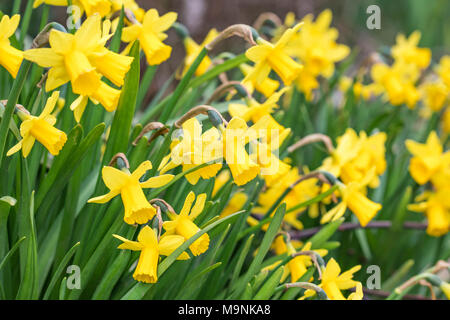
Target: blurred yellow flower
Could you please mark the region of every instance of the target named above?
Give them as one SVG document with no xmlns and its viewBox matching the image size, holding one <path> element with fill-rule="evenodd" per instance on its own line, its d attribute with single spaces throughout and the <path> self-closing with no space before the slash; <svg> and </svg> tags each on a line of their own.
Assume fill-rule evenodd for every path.
<svg viewBox="0 0 450 320">
<path fill-rule="evenodd" d="M 14 79 L 17 74 L 23 59 L 23 52 L 17 49 L 10 45 L 9 38 L 13 35 L 17 28 L 19 24 L 20 19 L 20 15 L 16 14 L 10 18 L 10 17 L 4 14 L 0 22 L 0 65 L 4 67 L 11 74 Z"/>
<path fill-rule="evenodd" d="M 7 152 L 7 157 L 22 149 L 22 153 L 24 158 L 28 156 L 34 144 L 35 140 L 37 140 L 53 155 L 57 156 L 67 140 L 66 134 L 62 131 L 54 127 L 57 119 L 51 114 L 58 101 L 59 95 L 59 91 L 55 91 L 47 101 L 42 113 L 37 117 L 19 111 L 23 121 L 20 127 L 20 133 L 23 139 L 21 140 Z"/>
<path fill-rule="evenodd" d="M 204 46 L 210 42 L 220 33 L 215 29 L 211 29 L 208 33 L 204 40 L 200 45 L 195 42 L 191 37 L 187 36 L 183 41 L 186 51 L 186 56 L 184 60 L 184 67 L 182 75 L 184 75 L 192 64 Z M 205 73 L 212 64 L 211 59 L 207 56 L 205 56 L 195 72 L 195 76 L 199 76 Z"/>
<path fill-rule="evenodd" d="M 396 43 L 391 49 L 391 54 L 394 59 L 398 62 L 415 65 L 418 69 L 424 69 L 428 67 L 430 63 L 431 59 L 431 50 L 428 48 L 418 48 L 417 46 L 419 43 L 421 36 L 420 31 L 415 31 L 407 38 L 402 34 L 397 35 L 396 39 Z"/>
<path fill-rule="evenodd" d="M 422 98 L 425 106 L 430 109 L 436 112 L 440 111 L 444 106 L 448 98 L 450 92 L 448 87 L 443 83 L 439 81 L 433 82 L 425 82 L 422 86 Z"/>
<path fill-rule="evenodd" d="M 135 280 L 146 283 L 156 283 L 158 279 L 157 268 L 159 260 L 159 256 L 168 256 L 180 246 L 183 244 L 184 240 L 183 236 L 171 235 L 163 235 L 159 241 L 155 231 L 148 226 L 144 226 L 139 233 L 137 241 L 132 241 L 115 234 L 112 235 L 123 242 L 122 244 L 117 247 L 120 249 L 126 249 L 134 251 L 141 251 L 138 263 L 135 270 L 133 277 Z M 189 259 L 189 256 L 185 251 L 177 257 L 177 260 L 185 260 Z"/>
<path fill-rule="evenodd" d="M 86 12 L 86 16 L 90 16 L 95 14 L 99 14 L 102 18 L 103 17 L 109 14 L 111 9 L 111 0 L 72 0 L 71 2 L 73 6 L 79 7 L 79 11 L 75 10 L 74 11 L 75 16 L 75 20 L 79 20 L 82 16 L 84 12 Z M 68 6 L 69 4 L 68 0 L 35 0 L 32 7 L 36 8 L 44 3 L 49 5 L 58 6 Z"/>
<path fill-rule="evenodd" d="M 413 156 L 410 161 L 409 170 L 412 177 L 419 184 L 424 184 L 430 180 L 441 168 L 443 164 L 448 163 L 448 159 L 450 159 L 450 152 L 443 153 L 443 148 L 438 137 L 436 132 L 432 131 L 429 135 L 425 144 L 419 143 L 409 139 L 405 141 L 406 147 Z"/>
<path fill-rule="evenodd" d="M 339 33 L 335 28 L 330 28 L 332 17 L 332 11 L 328 9 L 320 13 L 313 23 L 313 14 L 308 14 L 302 19 L 303 25 L 299 32 L 294 35 L 292 39 L 288 44 L 287 50 L 288 54 L 297 58 L 301 61 L 304 66 L 295 82 L 299 90 L 303 92 L 309 100 L 312 96 L 312 90 L 318 88 L 319 84 L 316 77 L 321 76 L 329 78 L 333 75 L 335 67 L 335 63 L 344 59 L 350 52 L 350 48 L 344 45 L 336 43 Z"/>
<path fill-rule="evenodd" d="M 423 201 L 418 203 L 408 205 L 408 210 L 418 212 L 422 212 L 426 215 L 428 222 L 427 230 L 426 231 L 429 235 L 438 237 L 444 235 L 450 231 L 450 200 L 449 196 L 450 192 L 450 184 L 448 186 L 440 189 L 435 192 L 426 192 L 416 198 L 415 201 Z"/>
</svg>

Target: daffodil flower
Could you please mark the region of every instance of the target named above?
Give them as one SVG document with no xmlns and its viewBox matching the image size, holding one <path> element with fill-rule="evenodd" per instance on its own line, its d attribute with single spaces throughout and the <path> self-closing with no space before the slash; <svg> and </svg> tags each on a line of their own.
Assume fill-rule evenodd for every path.
<svg viewBox="0 0 450 320">
<path fill-rule="evenodd" d="M 410 161 L 409 171 L 414 180 L 419 184 L 424 184 L 434 177 L 433 176 L 437 174 L 443 165 L 450 162 L 450 152 L 443 153 L 443 147 L 435 131 L 432 131 L 429 135 L 425 144 L 419 143 L 408 139 L 405 143 L 408 150 L 413 156 Z"/>
<path fill-rule="evenodd" d="M 182 209 L 179 215 L 172 212 L 166 212 L 171 220 L 163 223 L 163 227 L 166 231 L 167 234 L 171 234 L 175 233 L 182 236 L 186 240 L 187 240 L 196 234 L 200 229 L 193 221 L 203 210 L 206 199 L 206 194 L 204 193 L 198 195 L 194 206 L 192 206 L 196 195 L 191 191 L 186 198 Z M 197 256 L 205 252 L 209 246 L 210 239 L 207 233 L 205 233 L 198 239 L 192 243 L 189 247 L 193 255 Z"/>
<path fill-rule="evenodd" d="M 325 292 L 330 300 L 361 300 L 363 297 L 362 291 L 362 287 L 361 283 L 352 279 L 354 273 L 361 269 L 361 265 L 356 266 L 345 272 L 341 273 L 341 269 L 336 261 L 332 258 L 331 258 L 322 272 L 321 282 L 319 285 Z M 347 299 L 346 299 L 341 290 L 347 290 L 351 288 L 356 288 L 356 292 L 349 295 Z M 315 291 L 311 290 L 306 290 L 303 299 L 315 295 Z"/>
<path fill-rule="evenodd" d="M 335 43 L 338 36 L 338 30 L 330 27 L 332 19 L 332 11 L 328 9 L 320 13 L 314 22 L 312 13 L 307 15 L 301 20 L 303 24 L 301 28 L 292 38 L 288 43 L 286 51 L 288 54 L 299 59 L 302 63 L 303 67 L 295 81 L 297 88 L 304 93 L 308 100 L 313 99 L 312 91 L 319 87 L 318 77 L 322 76 L 328 79 L 334 74 L 335 67 L 335 63 L 344 59 L 350 52 L 350 48 L 342 44 Z"/>
<path fill-rule="evenodd" d="M 425 213 L 428 223 L 426 232 L 430 235 L 436 237 L 445 235 L 446 233 L 450 231 L 450 199 L 448 195 L 450 194 L 450 186 L 443 187 L 434 192 L 425 192 L 417 197 L 416 197 L 415 201 L 423 201 L 418 203 L 408 205 L 408 210 L 412 211 Z"/>
<path fill-rule="evenodd" d="M 142 21 L 143 18 L 145 14 L 145 10 L 139 7 L 139 5 L 134 1 L 136 0 L 110 0 L 112 3 L 112 12 L 116 12 L 121 10 L 123 5 L 124 8 L 132 11 L 135 17 L 138 21 Z"/>
<path fill-rule="evenodd" d="M 111 10 L 111 0 L 72 0 L 71 4 L 79 9 L 77 10 L 73 10 L 75 21 L 78 21 L 82 16 L 84 12 L 86 12 L 86 16 L 90 16 L 94 14 L 98 14 L 103 17 L 109 14 Z M 35 0 L 33 4 L 33 8 L 37 8 L 39 6 L 44 3 L 49 5 L 58 6 L 68 6 L 69 4 L 68 0 Z"/>
<path fill-rule="evenodd" d="M 284 93 L 290 89 L 290 87 L 286 87 L 274 93 L 269 97 L 267 98 L 265 102 L 260 104 L 254 98 L 248 99 L 248 105 L 230 103 L 228 108 L 229 112 L 232 117 L 239 117 L 246 121 L 251 121 L 255 123 L 264 116 L 269 115 L 274 112 L 274 110 L 279 108 L 277 104 L 280 98 Z"/>
<path fill-rule="evenodd" d="M 54 156 L 58 155 L 67 140 L 66 134 L 62 131 L 54 127 L 57 118 L 51 114 L 59 98 L 59 91 L 55 91 L 47 101 L 42 113 L 38 117 L 20 112 L 21 117 L 23 120 L 20 127 L 20 133 L 23 139 L 21 140 L 7 152 L 7 157 L 22 149 L 22 153 L 25 158 L 28 156 L 34 144 L 35 140 L 37 140 Z"/>
<path fill-rule="evenodd" d="M 144 226 L 139 233 L 137 241 L 132 241 L 115 234 L 112 235 L 123 242 L 122 244 L 117 247 L 120 249 L 126 249 L 136 251 L 141 251 L 138 263 L 134 272 L 133 277 L 135 280 L 146 283 L 156 283 L 158 279 L 157 268 L 160 255 L 161 256 L 168 256 L 181 245 L 183 244 L 184 240 L 183 236 L 171 235 L 164 235 L 160 238 L 159 242 L 155 231 L 148 226 Z M 189 255 L 184 251 L 180 256 L 177 257 L 177 260 L 185 260 L 189 259 Z"/>
<path fill-rule="evenodd" d="M 263 82 L 259 84 L 257 83 L 253 83 L 247 79 L 248 80 L 241 82 L 250 94 L 255 90 L 262 93 L 264 96 L 268 98 L 273 95 L 280 85 L 279 81 L 271 79 L 272 78 L 267 77 Z M 254 69 L 253 67 L 249 65 L 244 63 L 239 66 L 240 70 L 243 72 L 244 76 L 246 76 L 252 73 Z"/>
<path fill-rule="evenodd" d="M 89 199 L 87 203 L 106 203 L 116 196 L 120 194 L 125 208 L 124 221 L 129 224 L 142 224 L 146 223 L 155 216 L 156 210 L 148 201 L 143 192 L 142 188 L 157 188 L 165 185 L 173 179 L 173 175 L 168 174 L 152 177 L 141 183 L 140 179 L 152 166 L 151 162 L 146 160 L 138 166 L 138 167 L 133 173 L 125 172 L 110 166 L 104 166 L 102 170 L 102 177 L 105 184 L 110 190 L 107 194 Z"/>
<path fill-rule="evenodd" d="M 393 58 L 397 61 L 408 64 L 412 64 L 421 69 L 427 68 L 431 61 L 431 50 L 428 48 L 418 48 L 417 46 L 420 40 L 421 36 L 420 31 L 414 31 L 407 39 L 403 34 L 399 34 L 396 38 L 396 43 L 391 49 L 391 53 Z"/>
<path fill-rule="evenodd" d="M 347 208 L 356 215 L 361 226 L 365 227 L 375 216 L 382 207 L 382 205 L 374 202 L 367 198 L 363 192 L 364 184 L 353 182 L 347 185 L 340 185 L 339 192 L 341 195 L 342 201 L 337 205 L 328 211 L 321 219 L 321 223 L 325 223 L 330 221 L 334 221 L 343 216 Z"/>
<path fill-rule="evenodd" d="M 0 22 L 0 65 L 4 67 L 14 78 L 16 77 L 21 64 L 23 59 L 23 52 L 17 49 L 10 45 L 9 38 L 13 35 L 17 28 L 19 24 L 20 19 L 20 15 L 16 14 L 10 18 L 10 17 L 4 14 Z"/>
<path fill-rule="evenodd" d="M 220 33 L 215 29 L 211 29 L 208 33 L 204 40 L 200 45 L 195 42 L 191 37 L 187 36 L 183 41 L 186 51 L 186 56 L 184 60 L 184 67 L 182 75 L 184 75 L 190 67 L 204 46 L 210 42 Z M 195 72 L 195 76 L 199 76 L 205 73 L 212 64 L 211 59 L 207 56 L 205 56 L 198 67 Z"/>
<path fill-rule="evenodd" d="M 273 44 L 261 38 L 256 39 L 257 45 L 250 48 L 246 51 L 246 57 L 255 63 L 254 69 L 244 78 L 243 83 L 249 81 L 254 85 L 263 83 L 267 78 L 272 69 L 277 73 L 286 85 L 290 85 L 297 77 L 302 68 L 302 66 L 290 57 L 286 52 L 286 47 L 291 39 L 300 28 L 302 24 L 300 23 L 295 26 L 286 30 L 276 44 Z"/>
<path fill-rule="evenodd" d="M 213 127 L 202 134 L 202 128 L 200 122 L 195 118 L 190 118 L 182 124 L 182 137 L 174 142 L 171 146 L 171 153 L 166 157 L 162 161 L 159 169 L 160 173 L 164 173 L 180 165 L 183 167 L 183 172 L 200 165 L 214 160 L 220 156 L 220 150 L 214 150 L 215 142 L 219 140 L 220 135 L 217 129 Z M 200 178 L 207 179 L 215 177 L 217 173 L 222 167 L 222 163 L 213 163 L 189 173 L 185 176 L 189 183 L 196 184 Z"/>
<path fill-rule="evenodd" d="M 132 43 L 136 40 L 139 40 L 147 59 L 148 65 L 158 65 L 167 60 L 171 54 L 172 48 L 162 42 L 168 36 L 163 32 L 170 28 L 177 18 L 177 13 L 173 12 L 170 12 L 162 16 L 159 15 L 156 9 L 151 9 L 146 12 L 143 18 L 142 24 L 134 24 L 128 27 L 123 28 L 122 35 L 122 41 L 131 43 L 126 50 L 130 48 Z"/>
<path fill-rule="evenodd" d="M 109 34 L 110 26 L 109 20 L 103 23 L 103 32 L 101 25 L 101 17 L 96 14 L 86 19 L 74 35 L 51 29 L 49 37 L 50 48 L 31 49 L 24 52 L 24 57 L 46 68 L 50 68 L 48 74 L 48 78 L 46 82 L 46 91 L 52 90 L 70 81 L 73 92 L 79 95 L 88 97 L 99 102 L 108 110 L 115 110 L 120 91 L 109 86 L 100 80 L 103 75 L 115 84 L 121 86 L 134 58 L 115 53 L 106 49 L 105 44 L 112 34 Z"/>
<path fill-rule="evenodd" d="M 248 198 L 247 194 L 243 192 L 238 192 L 234 193 L 230 200 L 228 202 L 225 208 L 221 212 L 219 217 L 222 218 L 237 212 L 242 209 L 247 202 Z"/>
<path fill-rule="evenodd" d="M 291 276 L 291 282 L 297 282 L 307 271 L 308 267 L 312 266 L 313 263 L 311 257 L 308 255 L 298 255 L 290 260 L 287 264 L 287 268 L 285 270 L 279 282 L 284 282 L 289 275 Z M 305 251 L 310 251 L 312 243 L 308 242 L 298 251 L 296 249 L 291 241 L 286 242 L 281 235 L 275 238 L 273 247 L 277 255 L 281 255 L 285 253 L 289 255 L 293 255 L 297 252 Z M 326 255 L 328 251 L 324 249 L 313 250 L 322 257 Z M 270 269 L 275 267 L 281 262 L 277 262 L 269 267 Z"/>
<path fill-rule="evenodd" d="M 254 179 L 260 173 L 260 166 L 251 159 L 246 150 L 245 147 L 248 137 L 248 128 L 246 122 L 242 119 L 234 116 L 228 124 L 226 128 L 222 128 L 222 139 L 223 155 L 229 167 L 235 182 L 238 186 L 243 185 Z"/>
</svg>

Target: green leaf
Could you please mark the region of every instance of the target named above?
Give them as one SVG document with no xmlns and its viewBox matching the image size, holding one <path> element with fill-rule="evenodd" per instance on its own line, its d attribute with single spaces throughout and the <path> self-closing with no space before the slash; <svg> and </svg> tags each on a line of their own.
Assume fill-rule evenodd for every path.
<svg viewBox="0 0 450 320">
<path fill-rule="evenodd" d="M 312 243 L 311 248 L 314 249 L 320 249 L 323 244 L 336 232 L 339 226 L 343 223 L 344 219 L 345 218 L 341 218 L 337 220 L 330 223 L 329 223 L 324 227 L 316 234 L 307 241 Z"/>
<path fill-rule="evenodd" d="M 50 188 L 55 192 L 49 193 L 50 185 L 40 193 L 39 189 L 37 200 L 37 208 L 42 205 L 41 212 L 43 207 L 45 210 L 57 197 L 66 185 L 87 152 L 100 138 L 105 128 L 105 123 L 100 123 L 81 141 L 76 149 L 68 155 L 67 161 L 61 162 L 61 167 L 52 177 L 53 183 Z M 41 204 L 45 202 L 45 206 Z"/>
<path fill-rule="evenodd" d="M 67 264 L 73 255 L 75 251 L 80 244 L 80 242 L 77 242 L 66 254 L 57 268 L 51 279 L 51 280 L 46 290 L 44 295 L 43 300 L 45 300 L 49 299 L 52 292 L 59 278 Z"/>
<path fill-rule="evenodd" d="M 20 238 L 9 251 L 4 257 L 2 260 L 0 264 L 0 271 L 1 271 L 3 267 L 6 263 L 19 247 L 22 242 L 22 241 L 26 239 L 26 236 L 24 236 Z"/>
<path fill-rule="evenodd" d="M 245 286 L 250 280 L 259 270 L 262 262 L 264 258 L 268 252 L 272 244 L 275 237 L 278 232 L 285 214 L 286 208 L 286 204 L 284 203 L 278 207 L 266 233 L 263 238 L 260 246 L 257 253 L 250 266 L 246 274 L 242 280 L 240 280 L 237 287 L 233 292 L 231 296 L 232 299 L 238 297 L 245 288 Z"/>
<path fill-rule="evenodd" d="M 140 66 L 140 49 L 139 42 L 136 40 L 131 48 L 129 56 L 134 57 L 134 59 L 128 72 L 125 78 L 117 109 L 115 112 L 103 160 L 103 164 L 107 164 L 115 154 L 121 152 L 125 153 L 127 152 L 130 133 L 133 117 L 135 112 L 137 95 L 139 86 Z"/>
<path fill-rule="evenodd" d="M 264 284 L 261 288 L 256 294 L 253 298 L 255 300 L 268 300 L 274 293 L 275 289 L 278 285 L 284 272 L 285 266 L 282 266 L 276 270 Z"/>
</svg>

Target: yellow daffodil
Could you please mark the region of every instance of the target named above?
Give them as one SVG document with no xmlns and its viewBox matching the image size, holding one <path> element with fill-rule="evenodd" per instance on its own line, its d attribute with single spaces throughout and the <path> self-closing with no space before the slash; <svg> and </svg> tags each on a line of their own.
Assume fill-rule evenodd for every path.
<svg viewBox="0 0 450 320">
<path fill-rule="evenodd" d="M 290 274 L 291 278 L 290 282 L 296 282 L 306 273 L 308 268 L 313 264 L 311 257 L 308 255 L 299 255 L 291 259 L 287 264 L 287 268 L 285 269 L 280 282 L 284 282 Z M 290 241 L 286 242 L 281 235 L 275 238 L 274 244 L 275 254 L 280 255 L 286 253 L 289 255 L 294 255 L 297 251 L 292 242 Z M 310 251 L 312 243 L 308 242 L 297 252 L 306 251 Z M 313 250 L 322 257 L 326 255 L 328 251 L 324 249 Z M 271 268 L 275 267 L 280 262 L 277 262 L 271 266 Z"/>
<path fill-rule="evenodd" d="M 42 113 L 38 117 L 20 112 L 20 116 L 23 122 L 21 124 L 20 129 L 20 133 L 23 139 L 21 140 L 7 152 L 7 157 L 22 149 L 22 153 L 25 158 L 28 156 L 34 144 L 35 140 L 37 140 L 54 156 L 58 155 L 67 140 L 66 134 L 62 131 L 54 127 L 57 118 L 51 114 L 59 98 L 59 92 L 55 91 L 47 101 Z"/>
<path fill-rule="evenodd" d="M 112 3 L 112 12 L 116 12 L 121 10 L 122 6 L 126 9 L 131 10 L 138 21 L 141 22 L 145 14 L 145 10 L 139 7 L 139 5 L 134 1 L 136 0 L 110 0 Z"/>
<path fill-rule="evenodd" d="M 356 266 L 341 274 L 341 269 L 336 261 L 332 257 L 328 262 L 322 273 L 321 284 L 320 282 L 319 287 L 323 289 L 327 295 L 328 299 L 333 300 L 361 300 L 363 297 L 362 290 L 362 286 L 360 282 L 353 280 L 353 274 L 358 271 L 362 267 L 360 265 Z M 346 299 L 341 290 L 346 290 L 351 288 L 356 288 L 356 292 L 349 295 L 350 296 Z M 311 290 L 306 290 L 304 297 L 310 297 L 315 295 L 315 291 Z"/>
<path fill-rule="evenodd" d="M 426 192 L 416 198 L 416 201 L 423 201 L 418 203 L 408 205 L 408 209 L 412 211 L 425 213 L 428 221 L 427 233 L 432 236 L 442 236 L 446 234 L 450 231 L 450 197 L 449 199 L 450 186 L 438 190 L 435 192 Z"/>
<path fill-rule="evenodd" d="M 13 35 L 17 28 L 19 24 L 20 19 L 20 15 L 16 14 L 10 18 L 10 17 L 4 14 L 0 22 L 0 65 L 4 67 L 11 74 L 14 79 L 17 74 L 23 59 L 23 52 L 17 49 L 10 45 L 9 38 Z"/>
<path fill-rule="evenodd" d="M 294 79 L 296 79 L 302 68 L 302 66 L 291 58 L 286 52 L 286 48 L 289 42 L 302 25 L 301 22 L 295 26 L 286 30 L 276 44 L 273 44 L 261 38 L 256 39 L 257 45 L 250 48 L 246 51 L 246 57 L 255 63 L 254 69 L 247 75 L 243 81 L 244 83 L 248 81 L 252 83 L 254 86 L 262 84 L 263 82 L 268 76 L 271 70 L 275 71 L 286 85 L 290 85 Z"/>
<path fill-rule="evenodd" d="M 334 221 L 343 216 L 347 208 L 356 215 L 361 226 L 365 227 L 374 217 L 377 213 L 382 208 L 381 204 L 372 201 L 366 197 L 362 190 L 364 185 L 354 182 L 352 182 L 347 185 L 341 185 L 339 190 L 342 200 L 341 202 L 326 213 L 321 219 L 321 223 L 325 223 L 330 221 Z"/>
<path fill-rule="evenodd" d="M 129 224 L 142 224 L 146 223 L 156 215 L 156 209 L 152 206 L 144 195 L 143 188 L 157 188 L 165 185 L 173 179 L 173 175 L 162 175 L 150 178 L 144 182 L 140 182 L 140 178 L 152 167 L 151 161 L 146 160 L 138 166 L 138 168 L 132 173 L 120 170 L 110 166 L 104 166 L 102 170 L 102 177 L 105 184 L 110 190 L 107 194 L 89 199 L 87 203 L 106 203 L 119 194 L 120 194 L 125 208 L 124 221 Z"/>
<path fill-rule="evenodd" d="M 442 117 L 442 121 L 441 119 L 442 125 L 442 129 L 445 133 L 449 134 L 450 132 L 450 108 L 446 108 L 446 109 Z"/>
<path fill-rule="evenodd" d="M 135 270 L 133 277 L 135 280 L 146 283 L 156 283 L 158 279 L 157 268 L 160 256 L 168 256 L 185 242 L 183 237 L 175 235 L 164 235 L 159 239 L 159 242 L 155 231 L 148 226 L 144 226 L 139 233 L 137 241 L 132 241 L 115 234 L 112 235 L 123 242 L 122 244 L 117 247 L 120 249 L 126 249 L 136 251 L 141 251 L 138 263 Z M 189 256 L 185 251 L 177 257 L 177 260 L 185 260 L 189 259 Z"/>
<path fill-rule="evenodd" d="M 111 52 L 104 47 L 106 42 L 110 37 L 109 30 L 110 26 L 109 22 L 104 23 L 102 32 L 100 15 L 93 15 L 86 20 L 74 35 L 52 29 L 49 38 L 50 48 L 31 49 L 24 52 L 24 57 L 38 64 L 43 67 L 50 68 L 45 88 L 50 91 L 70 81 L 74 93 L 92 98 L 97 101 L 101 101 L 107 109 L 114 110 L 117 105 L 117 92 L 102 82 L 100 77 L 103 75 L 117 85 L 122 85 L 126 74 L 130 67 L 133 58 Z"/>
<path fill-rule="evenodd" d="M 184 75 L 192 64 L 204 46 L 210 42 L 220 33 L 215 29 L 211 29 L 208 33 L 204 40 L 200 45 L 195 42 L 192 38 L 188 36 L 185 38 L 183 40 L 186 52 L 186 56 L 184 60 L 184 66 L 182 75 Z M 195 72 L 195 76 L 199 76 L 205 73 L 212 64 L 211 59 L 207 56 L 205 56 L 198 67 Z"/>
<path fill-rule="evenodd" d="M 78 7 L 78 10 L 74 10 L 75 18 L 76 21 L 80 19 L 85 11 L 86 12 L 86 16 L 90 16 L 95 14 L 99 14 L 102 18 L 103 17 L 109 14 L 111 9 L 111 0 L 71 0 L 72 5 Z M 36 8 L 44 3 L 49 5 L 58 6 L 68 6 L 69 4 L 68 0 L 35 0 L 32 7 Z"/>
<path fill-rule="evenodd" d="M 412 110 L 420 99 L 420 93 L 415 84 L 419 77 L 419 71 L 414 65 L 397 62 L 391 66 L 381 63 L 377 63 L 372 66 L 371 73 L 372 78 L 374 81 L 374 87 L 376 92 L 384 93 L 384 98 L 393 105 L 397 106 L 398 105 L 405 104 Z"/>
<path fill-rule="evenodd" d="M 441 168 L 443 164 L 448 163 L 448 159 L 450 159 L 450 152 L 443 153 L 443 148 L 435 131 L 432 131 L 429 135 L 425 144 L 419 143 L 412 140 L 405 140 L 406 147 L 413 156 L 410 161 L 409 170 L 412 177 L 419 184 L 424 184 L 430 180 Z"/>
<path fill-rule="evenodd" d="M 243 207 L 246 203 L 248 199 L 248 197 L 246 193 L 242 192 L 236 192 L 231 198 L 228 202 L 225 208 L 221 212 L 219 217 L 222 218 L 237 212 L 243 208 Z"/>
<path fill-rule="evenodd" d="M 418 31 L 414 31 L 407 39 L 403 34 L 399 34 L 396 39 L 396 45 L 391 48 L 391 55 L 395 60 L 406 64 L 410 64 L 414 65 L 418 68 L 423 69 L 427 68 L 430 63 L 431 59 L 431 50 L 428 48 L 418 48 L 417 46 L 419 42 L 422 34 Z"/>
<path fill-rule="evenodd" d="M 332 18 L 332 14 L 331 10 L 325 10 L 317 16 L 315 23 L 313 20 L 313 15 L 309 14 L 302 19 L 303 25 L 299 32 L 294 35 L 288 46 L 288 51 L 289 55 L 296 57 L 302 62 L 303 68 L 300 72 L 295 82 L 298 89 L 302 91 L 308 99 L 312 99 L 312 90 L 319 88 L 318 76 L 329 78 L 333 75 L 335 67 L 335 63 L 344 59 L 350 53 L 350 49 L 344 45 L 336 43 L 339 32 L 334 28 L 330 28 Z"/>
<path fill-rule="evenodd" d="M 163 227 L 166 231 L 167 234 L 171 234 L 175 233 L 182 236 L 186 240 L 187 240 L 196 234 L 200 229 L 193 221 L 203 210 L 206 199 L 206 194 L 204 193 L 198 195 L 194 206 L 192 206 L 196 195 L 191 191 L 186 198 L 182 209 L 179 215 L 172 212 L 166 212 L 171 220 L 163 223 Z M 197 256 L 203 253 L 208 249 L 210 240 L 209 236 L 205 233 L 198 239 L 192 243 L 189 247 L 193 255 Z"/>
<path fill-rule="evenodd" d="M 450 300 L 450 283 L 443 281 L 442 280 L 442 284 L 441 282 L 440 288 L 445 295 L 448 300 Z"/>
<path fill-rule="evenodd" d="M 450 91 L 448 87 L 444 83 L 440 81 L 436 81 L 434 82 L 427 82 L 422 85 L 422 91 L 423 101 L 425 106 L 433 111 L 437 112 L 441 110 L 444 106 L 449 96 Z"/>
<path fill-rule="evenodd" d="M 77 122 L 80 122 L 83 114 L 88 103 L 90 99 L 90 101 L 95 104 L 100 104 L 109 112 L 113 112 L 117 107 L 121 94 L 121 90 L 116 89 L 108 85 L 102 81 L 100 85 L 97 90 L 90 96 L 81 95 L 72 102 L 70 108 L 74 113 L 74 117 Z"/>
<path fill-rule="evenodd" d="M 273 93 L 265 102 L 260 104 L 254 98 L 248 99 L 248 105 L 238 104 L 229 104 L 229 112 L 232 117 L 239 117 L 246 121 L 251 121 L 255 123 L 261 118 L 266 115 L 269 115 L 274 112 L 274 110 L 279 108 L 277 104 L 280 98 L 286 91 L 290 89 L 289 87 L 285 87 L 277 92 Z"/>
<path fill-rule="evenodd" d="M 450 88 L 450 55 L 444 55 L 440 60 L 439 64 L 435 68 L 436 73 L 437 73 L 447 87 L 448 88 Z"/>
<path fill-rule="evenodd" d="M 362 181 L 369 180 L 368 186 L 374 188 L 379 185 L 379 176 L 386 170 L 385 149 L 385 142 L 388 136 L 383 132 L 378 132 L 368 137 L 366 133 L 362 130 L 358 135 L 352 128 L 348 128 L 343 135 L 337 138 L 337 145 L 336 149 L 332 151 L 331 156 L 325 159 L 320 169 L 327 171 L 340 178 L 346 184 L 353 182 L 361 183 Z"/>
<path fill-rule="evenodd" d="M 239 186 L 243 185 L 252 180 L 260 173 L 260 166 L 251 159 L 245 148 L 246 142 L 248 135 L 248 128 L 246 122 L 242 119 L 234 116 L 225 128 L 222 127 L 222 140 L 218 143 L 221 143 L 223 148 L 223 155 L 229 167 L 235 182 Z"/>
<path fill-rule="evenodd" d="M 257 83 L 253 84 L 252 82 L 247 80 L 242 82 L 242 83 L 249 93 L 252 94 L 255 89 L 259 92 L 261 92 L 264 96 L 268 98 L 273 95 L 280 85 L 280 83 L 279 82 L 268 77 L 261 83 L 259 84 Z M 244 63 L 239 66 L 240 70 L 243 72 L 244 76 L 246 76 L 252 73 L 254 69 L 253 67 L 249 65 Z"/>
<path fill-rule="evenodd" d="M 216 153 L 213 147 L 215 143 L 219 138 L 219 131 L 214 127 L 206 131 L 202 135 L 202 128 L 200 123 L 196 118 L 192 118 L 183 123 L 182 130 L 183 134 L 180 140 L 172 145 L 171 153 L 162 163 L 160 167 L 160 172 L 163 173 L 182 164 L 184 171 L 216 159 L 220 155 L 218 149 Z M 185 176 L 189 183 L 194 184 L 198 182 L 199 178 L 208 179 L 216 176 L 217 172 L 221 169 L 222 163 L 213 163 L 188 174 Z"/>
<path fill-rule="evenodd" d="M 129 49 L 135 40 L 139 40 L 147 59 L 148 65 L 158 65 L 167 60 L 171 54 L 172 48 L 162 42 L 168 36 L 163 32 L 170 28 L 177 18 L 177 13 L 173 12 L 170 12 L 162 16 L 159 15 L 156 9 L 151 9 L 146 12 L 141 23 L 132 25 L 123 29 L 122 34 L 122 41 L 131 43 L 128 47 Z"/>
<path fill-rule="evenodd" d="M 223 170 L 216 176 L 214 180 L 214 184 L 212 193 L 212 197 L 214 197 L 223 186 L 230 180 L 231 176 L 230 171 L 228 170 Z"/>
<path fill-rule="evenodd" d="M 288 188 L 302 176 L 298 173 L 298 168 L 292 168 L 289 172 L 273 181 L 267 189 L 259 195 L 258 200 L 259 206 L 254 208 L 252 212 L 263 214 L 274 204 L 285 191 Z M 317 184 L 317 179 L 307 179 L 297 184 L 285 197 L 283 201 L 286 205 L 286 209 L 289 210 L 296 205 L 311 199 L 319 194 L 320 188 Z M 306 209 L 304 208 L 300 208 L 290 212 L 284 217 L 288 220 L 286 222 L 297 229 L 303 229 L 302 225 L 297 220 L 297 215 Z M 310 216 L 315 217 L 317 216 L 318 204 L 316 203 L 309 208 L 309 212 Z"/>
</svg>

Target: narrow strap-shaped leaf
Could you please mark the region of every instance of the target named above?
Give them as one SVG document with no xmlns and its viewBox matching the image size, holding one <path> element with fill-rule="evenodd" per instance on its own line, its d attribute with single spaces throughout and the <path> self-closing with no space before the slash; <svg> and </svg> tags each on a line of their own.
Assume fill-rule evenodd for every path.
<svg viewBox="0 0 450 320">
<path fill-rule="evenodd" d="M 43 299 L 45 300 L 49 299 L 52 292 L 57 282 L 65 267 L 73 255 L 75 251 L 80 244 L 80 242 L 77 242 L 66 254 L 57 268 L 51 279 L 51 280 L 45 292 Z"/>
<path fill-rule="evenodd" d="M 253 298 L 255 300 L 266 300 L 270 298 L 274 293 L 275 288 L 277 287 L 284 272 L 284 270 L 285 266 L 283 266 L 279 268 L 270 276 Z"/>
<path fill-rule="evenodd" d="M 264 236 L 260 246 L 256 255 L 247 272 L 242 281 L 240 281 L 236 289 L 232 294 L 232 298 L 239 296 L 241 292 L 245 289 L 245 284 L 251 279 L 253 275 L 257 273 L 265 256 L 269 250 L 272 243 L 275 237 L 278 232 L 285 214 L 286 209 L 286 205 L 283 203 L 278 207 L 265 235 Z"/>
</svg>

